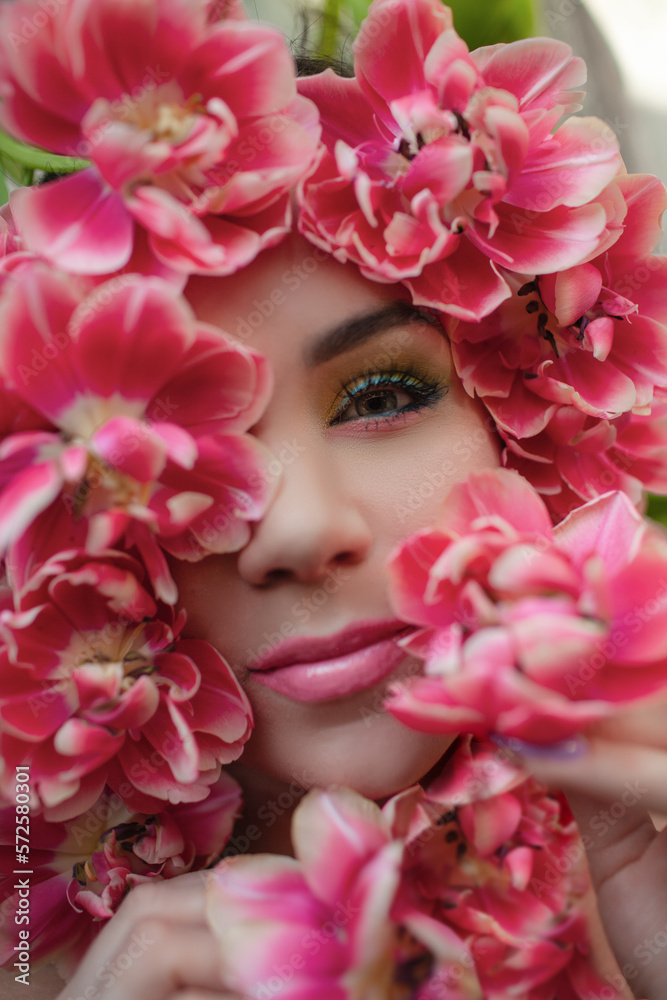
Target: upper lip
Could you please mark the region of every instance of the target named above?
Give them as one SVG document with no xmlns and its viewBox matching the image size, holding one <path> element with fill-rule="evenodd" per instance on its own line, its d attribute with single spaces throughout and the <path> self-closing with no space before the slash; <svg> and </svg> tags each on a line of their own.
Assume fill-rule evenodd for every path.
<svg viewBox="0 0 667 1000">
<path fill-rule="evenodd" d="M 323 636 L 305 636 L 286 639 L 265 656 L 258 658 L 249 669 L 262 671 L 302 663 L 314 663 L 343 656 L 415 628 L 404 621 L 391 619 L 356 622 L 335 633 Z"/>
</svg>

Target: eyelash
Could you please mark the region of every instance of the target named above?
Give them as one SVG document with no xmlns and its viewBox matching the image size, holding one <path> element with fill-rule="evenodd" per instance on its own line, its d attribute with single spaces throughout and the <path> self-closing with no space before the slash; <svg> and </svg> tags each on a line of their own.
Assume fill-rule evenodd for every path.
<svg viewBox="0 0 667 1000">
<path fill-rule="evenodd" d="M 347 423 L 363 422 L 366 426 L 377 427 L 381 424 L 388 425 L 394 424 L 410 412 L 416 412 L 435 405 L 446 395 L 448 388 L 444 382 L 425 378 L 413 370 L 402 370 L 366 372 L 343 384 L 336 400 L 334 413 L 327 425 L 331 427 Z M 403 391 L 415 397 L 413 402 L 386 415 L 368 416 L 359 415 L 352 420 L 343 420 L 347 411 L 368 392 L 372 390 L 380 391 L 387 390 Z"/>
</svg>

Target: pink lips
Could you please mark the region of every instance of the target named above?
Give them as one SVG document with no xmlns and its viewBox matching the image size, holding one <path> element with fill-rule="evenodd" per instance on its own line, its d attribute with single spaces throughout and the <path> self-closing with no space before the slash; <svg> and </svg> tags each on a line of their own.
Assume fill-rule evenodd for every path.
<svg viewBox="0 0 667 1000">
<path fill-rule="evenodd" d="M 250 669 L 255 681 L 299 702 L 315 702 L 332 700 L 371 687 L 391 674 L 406 656 L 405 650 L 398 645 L 397 640 L 415 628 L 397 620 L 359 622 L 331 636 L 287 639 L 268 655 L 255 662 Z"/>
</svg>

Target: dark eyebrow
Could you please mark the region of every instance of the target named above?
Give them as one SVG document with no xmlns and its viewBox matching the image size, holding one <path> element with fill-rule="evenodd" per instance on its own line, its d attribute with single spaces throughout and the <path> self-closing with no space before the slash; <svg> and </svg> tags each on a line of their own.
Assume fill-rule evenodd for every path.
<svg viewBox="0 0 667 1000">
<path fill-rule="evenodd" d="M 307 367 L 314 367 L 324 363 L 345 352 L 362 344 L 374 336 L 388 331 L 395 327 L 414 322 L 425 322 L 443 332 L 443 328 L 436 314 L 432 311 L 401 301 L 397 301 L 382 308 L 355 316 L 325 331 L 315 341 L 304 348 L 304 361 Z"/>
</svg>

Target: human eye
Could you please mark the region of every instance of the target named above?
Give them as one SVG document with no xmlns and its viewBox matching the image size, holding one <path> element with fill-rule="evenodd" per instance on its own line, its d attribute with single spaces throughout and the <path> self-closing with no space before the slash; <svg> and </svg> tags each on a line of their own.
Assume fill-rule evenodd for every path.
<svg viewBox="0 0 667 1000">
<path fill-rule="evenodd" d="M 359 375 L 342 385 L 334 403 L 333 413 L 328 421 L 328 427 L 349 423 L 361 423 L 372 429 L 378 429 L 406 422 L 408 415 L 436 405 L 446 394 L 447 386 L 443 380 L 424 376 L 413 370 L 395 370 L 368 372 Z"/>
</svg>

